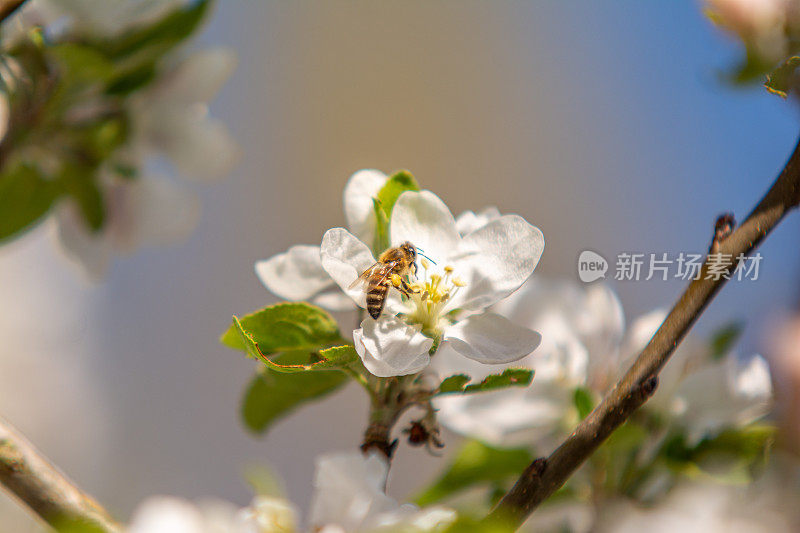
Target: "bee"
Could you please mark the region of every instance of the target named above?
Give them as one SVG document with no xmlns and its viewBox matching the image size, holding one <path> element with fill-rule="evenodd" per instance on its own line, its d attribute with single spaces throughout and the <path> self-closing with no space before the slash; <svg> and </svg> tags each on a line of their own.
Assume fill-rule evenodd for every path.
<svg viewBox="0 0 800 533">
<path fill-rule="evenodd" d="M 359 285 L 365 285 L 367 308 L 369 315 L 374 319 L 378 319 L 384 307 L 389 289 L 392 285 L 405 294 L 411 294 L 412 290 L 403 278 L 410 272 L 416 273 L 417 268 L 416 264 L 417 250 L 415 246 L 409 242 L 404 242 L 400 246 L 389 248 L 380 255 L 377 262 L 360 274 L 358 278 L 350 285 L 349 289 L 353 289 Z"/>
</svg>

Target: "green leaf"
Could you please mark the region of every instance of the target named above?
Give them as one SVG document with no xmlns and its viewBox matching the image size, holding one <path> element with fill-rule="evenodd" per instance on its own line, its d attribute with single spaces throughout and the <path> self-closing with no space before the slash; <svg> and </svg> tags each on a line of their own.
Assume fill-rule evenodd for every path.
<svg viewBox="0 0 800 533">
<path fill-rule="evenodd" d="M 315 360 L 284 364 L 266 357 L 254 340 L 252 335 L 243 329 L 238 318 L 233 317 L 233 324 L 246 348 L 248 355 L 263 362 L 272 370 L 285 373 L 293 373 L 315 371 L 327 371 L 341 369 L 360 359 L 352 345 L 339 346 L 321 350 L 317 353 L 310 354 Z"/>
<path fill-rule="evenodd" d="M 339 333 L 337 324 L 330 314 L 320 308 L 304 302 L 285 302 L 268 307 L 240 318 L 241 329 L 247 331 L 264 355 L 293 350 L 306 350 L 315 351 L 322 347 L 344 342 Z M 236 350 L 247 351 L 247 346 L 234 323 L 220 338 L 221 343 Z"/>
<path fill-rule="evenodd" d="M 785 99 L 791 87 L 795 77 L 795 73 L 800 64 L 800 57 L 794 56 L 785 61 L 784 63 L 774 70 L 767 76 L 767 80 L 764 85 L 768 91 Z"/>
<path fill-rule="evenodd" d="M 452 393 L 450 392 L 459 393 L 463 392 L 465 387 L 471 380 L 469 376 L 462 374 L 458 374 L 449 377 L 442 381 L 438 390 L 439 394 Z"/>
<path fill-rule="evenodd" d="M 740 428 L 729 428 L 714 436 L 707 437 L 694 446 L 690 446 L 686 441 L 684 435 L 679 433 L 672 436 L 665 442 L 659 454 L 673 471 L 687 475 L 696 476 L 700 475 L 711 476 L 721 481 L 740 483 L 752 478 L 753 471 L 766 463 L 769 452 L 776 438 L 777 430 L 774 426 L 763 424 L 753 424 Z M 707 463 L 713 467 L 713 473 L 707 472 L 703 468 Z M 721 469 L 723 459 L 728 459 L 727 468 Z"/>
<path fill-rule="evenodd" d="M 209 0 L 200 0 L 174 10 L 162 18 L 149 25 L 142 25 L 132 29 L 120 36 L 103 41 L 99 46 L 110 57 L 116 60 L 136 56 L 139 60 L 137 64 L 147 63 L 155 57 L 160 57 L 182 42 L 194 33 L 204 19 L 210 4 Z"/>
<path fill-rule="evenodd" d="M 512 521 L 505 523 L 497 521 L 488 522 L 474 517 L 466 516 L 459 514 L 455 522 L 445 529 L 443 533 L 512 533 L 518 529 L 514 526 Z"/>
<path fill-rule="evenodd" d="M 377 201 L 384 212 L 386 216 L 387 220 L 391 220 L 391 215 L 394 205 L 401 194 L 407 191 L 420 191 L 419 186 L 415 178 L 407 171 L 403 170 L 396 173 L 391 176 L 377 194 Z"/>
<path fill-rule="evenodd" d="M 105 220 L 105 208 L 102 194 L 96 181 L 96 169 L 82 165 L 67 163 L 62 166 L 59 181 L 65 192 L 75 200 L 87 225 L 91 230 L 96 231 L 102 227 Z"/>
<path fill-rule="evenodd" d="M 44 179 L 38 169 L 32 166 L 19 164 L 14 166 L 0 175 L 0 242 L 10 239 L 42 219 L 47 213 L 60 191 L 54 183 Z"/>
<path fill-rule="evenodd" d="M 740 322 L 733 322 L 715 331 L 711 340 L 711 359 L 718 360 L 723 358 L 729 354 L 735 344 L 739 339 L 745 326 Z"/>
<path fill-rule="evenodd" d="M 490 485 L 504 482 L 522 472 L 531 462 L 533 458 L 527 449 L 504 449 L 494 448 L 474 440 L 470 440 L 465 443 L 439 479 L 416 496 L 413 500 L 420 506 L 430 505 L 477 485 Z"/>
<path fill-rule="evenodd" d="M 146 86 L 156 78 L 157 72 L 155 60 L 124 70 L 116 74 L 109 82 L 105 90 L 106 94 L 116 96 L 124 96 L 132 93 Z"/>
<path fill-rule="evenodd" d="M 579 417 L 582 421 L 593 410 L 596 402 L 593 393 L 585 387 L 577 387 L 574 391 L 574 403 L 578 412 Z"/>
<path fill-rule="evenodd" d="M 471 381 L 471 377 L 461 374 L 451 376 L 445 379 L 440 386 L 436 394 L 470 393 L 481 392 L 510 387 L 525 387 L 529 385 L 533 379 L 534 371 L 530 369 L 514 368 L 508 368 L 500 374 L 489 375 L 479 383 L 470 385 L 466 385 Z"/>
<path fill-rule="evenodd" d="M 48 49 L 62 66 L 62 81 L 66 80 L 70 85 L 102 83 L 109 79 L 114 69 L 113 63 L 102 53 L 93 47 L 75 43 L 68 42 L 54 45 Z"/>
<path fill-rule="evenodd" d="M 282 373 L 266 369 L 262 372 L 257 373 L 247 388 L 241 408 L 242 418 L 247 428 L 257 434 L 264 432 L 275 421 L 286 416 L 303 405 L 309 403 L 335 391 L 347 382 L 348 376 L 340 372 L 326 372 Z"/>
</svg>

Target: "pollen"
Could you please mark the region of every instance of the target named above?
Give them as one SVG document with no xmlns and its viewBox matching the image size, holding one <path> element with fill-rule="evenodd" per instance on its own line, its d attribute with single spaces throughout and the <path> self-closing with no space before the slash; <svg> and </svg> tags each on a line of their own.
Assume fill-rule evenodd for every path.
<svg viewBox="0 0 800 533">
<path fill-rule="evenodd" d="M 425 276 L 416 279 L 410 286 L 412 290 L 409 300 L 411 307 L 407 317 L 411 322 L 421 324 L 423 333 L 436 337 L 448 323 L 447 313 L 452 310 L 448 304 L 459 290 L 467 284 L 459 277 L 452 277 L 456 270 L 452 265 L 443 267 L 443 273 L 429 273 L 426 269 Z"/>
<path fill-rule="evenodd" d="M 391 282 L 394 287 L 400 287 L 402 283 L 401 277 L 398 274 L 394 273 L 391 276 Z"/>
</svg>

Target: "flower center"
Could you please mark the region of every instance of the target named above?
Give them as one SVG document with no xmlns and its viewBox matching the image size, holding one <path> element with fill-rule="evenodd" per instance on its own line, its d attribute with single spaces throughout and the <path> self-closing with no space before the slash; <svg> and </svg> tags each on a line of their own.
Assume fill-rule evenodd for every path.
<svg viewBox="0 0 800 533">
<path fill-rule="evenodd" d="M 457 292 L 465 284 L 459 277 L 455 276 L 453 266 L 444 266 L 444 275 L 437 273 L 429 273 L 430 262 L 423 258 L 420 262 L 422 266 L 422 276 L 409 284 L 410 292 L 407 296 L 407 302 L 411 309 L 406 318 L 408 322 L 422 324 L 422 333 L 435 338 L 439 336 L 449 321 L 446 317 L 447 304 Z"/>
</svg>

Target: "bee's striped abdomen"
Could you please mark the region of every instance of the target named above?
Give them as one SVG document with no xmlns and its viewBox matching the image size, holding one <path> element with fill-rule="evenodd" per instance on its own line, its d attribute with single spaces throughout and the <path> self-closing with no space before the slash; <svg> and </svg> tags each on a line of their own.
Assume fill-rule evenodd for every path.
<svg viewBox="0 0 800 533">
<path fill-rule="evenodd" d="M 370 316 L 374 319 L 378 319 L 385 304 L 386 297 L 390 287 L 390 282 L 388 278 L 386 279 L 382 279 L 379 283 L 370 286 L 366 296 L 367 309 Z"/>
</svg>

